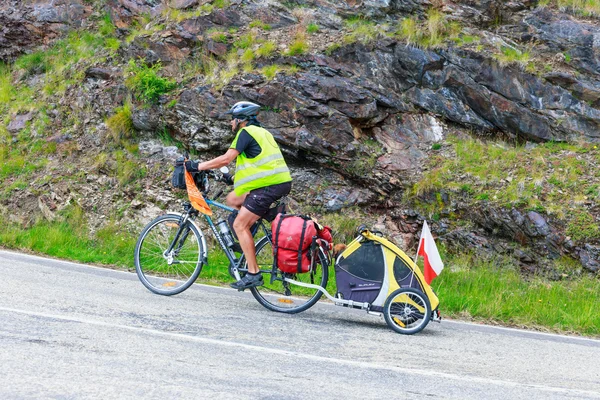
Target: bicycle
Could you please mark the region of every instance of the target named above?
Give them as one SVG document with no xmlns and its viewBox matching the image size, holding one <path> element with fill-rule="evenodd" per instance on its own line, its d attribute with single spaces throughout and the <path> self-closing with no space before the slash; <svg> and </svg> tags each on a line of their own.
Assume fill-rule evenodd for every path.
<svg viewBox="0 0 600 400">
<path fill-rule="evenodd" d="M 183 213 L 170 212 L 151 221 L 141 232 L 135 247 L 134 258 L 137 275 L 146 288 L 154 293 L 162 295 L 176 295 L 186 290 L 196 281 L 204 266 L 208 264 L 208 248 L 205 236 L 196 221 L 202 216 L 229 262 L 228 273 L 238 281 L 248 271 L 244 254 L 238 257 L 234 240 L 226 218 L 214 223 L 211 206 L 227 213 L 233 213 L 235 209 L 216 201 L 223 193 L 223 189 L 212 199 L 208 197 L 211 179 L 225 183 L 226 167 L 219 171 L 202 171 L 196 174 L 192 183 L 188 180 L 188 201 L 183 202 Z M 250 288 L 251 293 L 258 302 L 269 310 L 286 313 L 297 313 L 312 307 L 323 295 L 321 288 L 325 288 L 328 280 L 329 257 L 320 247 L 315 253 L 317 258 L 310 273 L 296 274 L 283 273 L 274 266 L 273 259 L 271 230 L 267 228 L 265 219 L 260 219 L 251 229 L 253 238 L 265 234 L 255 241 L 257 261 L 264 281 L 264 286 Z M 194 185 L 205 202 L 205 207 L 199 207 L 190 196 L 190 185 Z M 275 211 L 286 207 L 283 202 L 270 209 L 269 215 L 274 218 Z"/>
</svg>

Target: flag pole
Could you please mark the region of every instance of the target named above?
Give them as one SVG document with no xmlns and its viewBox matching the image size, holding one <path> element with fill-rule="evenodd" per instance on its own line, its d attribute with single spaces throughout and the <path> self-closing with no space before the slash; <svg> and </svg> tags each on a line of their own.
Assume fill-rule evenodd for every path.
<svg viewBox="0 0 600 400">
<path fill-rule="evenodd" d="M 422 228 L 422 230 L 421 234 L 419 238 L 419 242 L 416 254 L 414 260 L 415 269 L 416 268 L 418 268 L 417 262 L 419 254 L 419 251 L 422 244 L 423 230 L 425 228 Z M 411 277 L 411 280 L 409 284 L 409 287 L 413 287 L 412 286 L 414 279 L 415 274 L 413 270 L 413 273 Z M 426 220 L 425 219 L 423 227 L 425 226 L 426 222 Z"/>
</svg>

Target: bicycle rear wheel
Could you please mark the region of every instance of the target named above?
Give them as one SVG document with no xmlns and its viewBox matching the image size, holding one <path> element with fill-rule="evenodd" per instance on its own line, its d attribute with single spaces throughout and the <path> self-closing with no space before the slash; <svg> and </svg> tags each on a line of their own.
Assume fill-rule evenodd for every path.
<svg viewBox="0 0 600 400">
<path fill-rule="evenodd" d="M 285 274 L 278 270 L 276 272 L 276 280 L 271 283 L 273 256 L 272 245 L 268 238 L 264 236 L 256 245 L 256 252 L 258 264 L 264 279 L 264 286 L 251 288 L 251 292 L 257 301 L 266 308 L 273 311 L 285 313 L 296 313 L 304 311 L 312 306 L 321 298 L 322 293 L 319 289 L 307 288 L 292 284 L 283 281 L 284 276 L 300 282 L 314 284 L 325 288 L 328 280 L 328 263 L 327 258 L 320 249 L 318 253 L 319 260 L 313 272 L 298 274 Z M 243 269 L 247 269 L 247 264 L 245 264 Z"/>
<path fill-rule="evenodd" d="M 172 295 L 180 293 L 190 287 L 200 274 L 203 264 L 204 247 L 201 233 L 197 229 L 191 222 L 187 221 L 180 231 L 180 215 L 164 215 L 157 218 L 147 225 L 141 233 L 135 248 L 134 256 L 137 275 L 144 286 L 154 293 L 162 295 Z M 175 243 L 171 251 L 166 253 L 174 242 Z"/>
</svg>

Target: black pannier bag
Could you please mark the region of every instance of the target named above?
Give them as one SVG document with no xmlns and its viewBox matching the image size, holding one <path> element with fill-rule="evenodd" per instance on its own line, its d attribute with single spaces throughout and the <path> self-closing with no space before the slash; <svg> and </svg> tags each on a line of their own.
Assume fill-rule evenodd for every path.
<svg viewBox="0 0 600 400">
<path fill-rule="evenodd" d="M 181 157 L 176 160 L 175 164 L 175 168 L 173 174 L 171 182 L 173 187 L 179 189 L 186 189 L 185 174 L 185 169 L 184 165 L 185 159 Z"/>
</svg>

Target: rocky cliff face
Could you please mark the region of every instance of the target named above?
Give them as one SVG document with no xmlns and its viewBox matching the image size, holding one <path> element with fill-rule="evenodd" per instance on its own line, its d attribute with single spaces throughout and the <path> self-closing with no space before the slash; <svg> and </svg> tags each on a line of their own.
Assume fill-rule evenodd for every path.
<svg viewBox="0 0 600 400">
<path fill-rule="evenodd" d="M 294 199 L 318 214 L 359 209 L 407 249 L 413 248 L 423 219 L 434 219 L 433 229 L 451 250 L 512 257 L 526 271 L 546 271 L 557 278 L 566 272 L 556 267 L 557 260 L 574 262 L 590 273 L 600 272 L 597 224 L 596 143 L 600 137 L 600 25 L 590 10 L 538 6 L 536 1 L 494 1 L 360 0 L 348 2 L 321 0 L 272 1 L 138 0 L 77 1 L 42 1 L 1 3 L 0 8 L 0 59 L 12 64 L 9 81 L 15 88 L 48 86 L 49 70 L 22 67 L 21 55 L 47 49 L 71 31 L 103 32 L 119 43 L 110 50 L 97 50 L 102 57 L 82 58 L 67 68 L 83 72 L 58 95 L 49 90 L 43 96 L 49 107 L 4 105 L 1 118 L 9 133 L 5 142 L 16 145 L 34 135 L 56 145 L 58 152 L 47 155 L 48 163 L 38 168 L 35 183 L 3 197 L 4 215 L 17 208 L 21 224 L 40 211 L 48 218 L 74 198 L 91 214 L 96 226 L 115 209 L 125 209 L 125 218 L 143 220 L 174 201 L 164 171 L 179 150 L 158 143 L 167 136 L 206 157 L 225 151 L 233 137 L 223 112 L 235 101 L 250 100 L 265 106 L 260 118 L 282 146 L 294 172 Z M 146 65 L 160 66 L 163 75 L 177 81 L 178 87 L 147 105 L 134 96 L 130 120 L 140 144 L 137 162 L 146 163 L 144 183 L 131 186 L 122 182 L 120 172 L 130 155 L 109 155 L 98 161 L 97 151 L 120 151 L 105 139 L 111 135 L 104 121 L 126 102 L 132 88 L 126 84 L 129 59 L 143 59 Z M 463 157 L 451 143 L 483 138 L 488 146 L 518 147 L 525 155 L 548 142 L 566 142 L 578 147 L 545 155 L 551 162 L 534 178 L 525 173 L 485 180 L 457 161 L 457 170 L 444 170 L 447 186 L 427 184 L 446 161 Z M 551 179 L 562 157 L 575 157 L 580 173 L 570 176 L 571 185 L 567 190 Z M 85 176 L 70 182 L 40 179 L 43 174 L 60 175 L 66 161 L 77 164 Z M 503 202 L 501 192 L 511 189 L 514 178 L 520 198 Z M 44 133 L 31 130 L 39 118 L 47 118 Z M 14 185 L 19 178 L 6 174 L 3 187 Z M 573 190 L 573 198 L 556 196 L 553 192 Z M 480 165 L 486 165 L 488 153 L 483 153 Z M 122 194 L 113 190 L 120 181 Z M 292 51 L 298 42 L 303 51 Z M 533 178 L 531 195 L 526 191 Z"/>
</svg>

